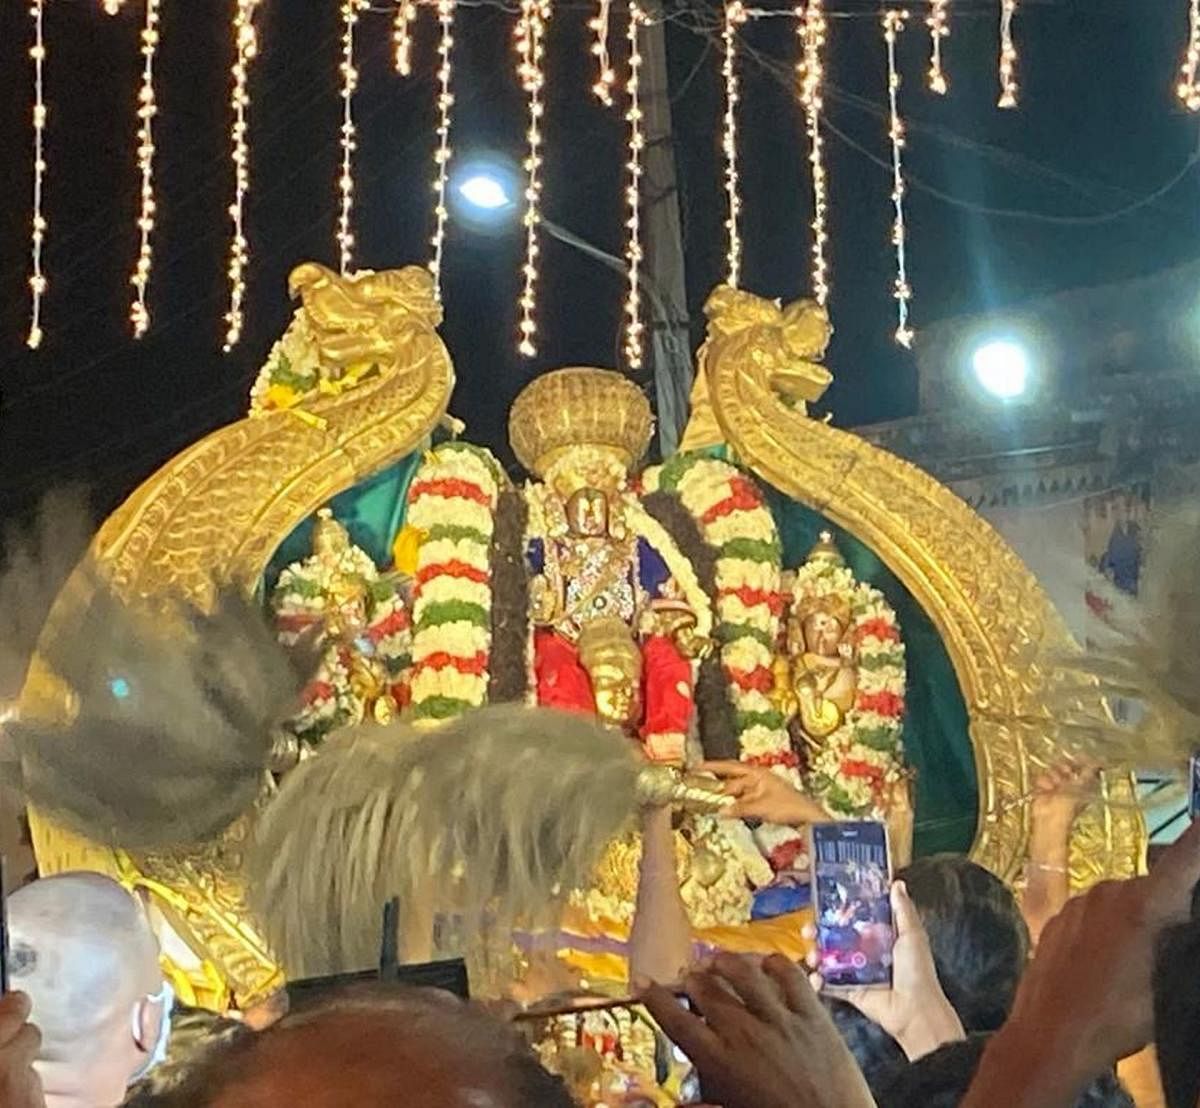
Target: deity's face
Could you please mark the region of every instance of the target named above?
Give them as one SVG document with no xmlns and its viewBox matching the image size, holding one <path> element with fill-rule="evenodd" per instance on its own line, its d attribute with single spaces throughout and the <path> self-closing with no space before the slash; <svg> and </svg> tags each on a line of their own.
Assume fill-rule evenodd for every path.
<svg viewBox="0 0 1200 1108">
<path fill-rule="evenodd" d="M 639 682 L 625 668 L 614 663 L 605 663 L 594 666 L 590 674 L 598 716 L 611 725 L 626 728 L 636 723 L 641 711 Z"/>
<path fill-rule="evenodd" d="M 602 490 L 586 487 L 574 493 L 568 500 L 566 506 L 566 513 L 568 524 L 574 534 L 584 537 L 601 537 L 607 535 L 609 530 L 609 509 L 607 496 Z"/>
<path fill-rule="evenodd" d="M 837 657 L 839 648 L 844 636 L 844 628 L 838 619 L 830 613 L 818 611 L 809 616 L 803 623 L 803 632 L 806 648 L 812 653 L 826 657 Z"/>
</svg>

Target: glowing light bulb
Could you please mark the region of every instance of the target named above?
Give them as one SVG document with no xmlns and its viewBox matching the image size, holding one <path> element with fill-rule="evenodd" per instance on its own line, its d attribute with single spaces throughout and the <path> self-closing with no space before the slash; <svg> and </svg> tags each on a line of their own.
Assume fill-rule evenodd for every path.
<svg viewBox="0 0 1200 1108">
<path fill-rule="evenodd" d="M 458 188 L 460 195 L 472 206 L 487 211 L 496 211 L 506 207 L 512 203 L 512 199 L 505 189 L 503 183 L 493 176 L 481 173 L 473 175 L 462 181 Z"/>
<path fill-rule="evenodd" d="M 453 104 L 451 56 L 454 43 L 453 32 L 457 6 L 456 0 L 437 0 L 437 14 L 439 25 L 438 55 L 439 59 L 437 109 L 438 113 L 437 142 L 435 153 L 435 178 L 433 186 L 435 197 L 435 228 L 431 243 L 433 251 L 429 267 L 434 276 L 437 295 L 441 297 L 441 280 L 446 228 L 449 216 L 447 201 L 450 162 L 452 154 L 450 139 Z"/>
<path fill-rule="evenodd" d="M 820 123 L 823 106 L 822 84 L 824 79 L 823 58 L 827 27 L 822 0 L 808 0 L 807 4 L 795 12 L 799 18 L 798 29 L 802 44 L 802 53 L 799 65 L 800 99 L 804 110 L 809 148 L 808 156 L 813 194 L 812 244 L 811 248 L 812 268 L 811 279 L 814 299 L 823 306 L 827 303 L 830 291 L 826 253 L 828 209 L 828 185 L 823 153 L 824 143 Z"/>
<path fill-rule="evenodd" d="M 231 106 L 234 118 L 231 134 L 231 157 L 234 174 L 234 196 L 228 210 L 232 225 L 232 229 L 227 268 L 230 285 L 230 302 L 225 317 L 227 328 L 223 350 L 228 353 L 240 339 L 244 323 L 245 274 L 249 261 L 249 245 L 245 233 L 244 216 L 245 200 L 250 188 L 248 131 L 249 91 L 249 69 L 258 51 L 258 41 L 253 19 L 261 0 L 237 0 L 233 21 L 235 56 L 231 72 Z"/>
<path fill-rule="evenodd" d="M 153 264 L 152 236 L 155 226 L 156 201 L 154 187 L 154 170 L 155 152 L 153 122 L 157 114 L 154 65 L 159 39 L 159 18 L 160 0 L 145 0 L 145 11 L 140 50 L 143 60 L 142 79 L 138 97 L 137 161 L 141 177 L 139 214 L 137 224 L 139 235 L 139 250 L 134 272 L 129 281 L 136 292 L 129 312 L 135 338 L 141 338 L 148 332 L 151 318 L 147 302 L 147 292 Z"/>
<path fill-rule="evenodd" d="M 909 15 L 907 11 L 892 9 L 885 12 L 882 20 L 887 53 L 889 113 L 889 136 L 891 144 L 893 175 L 892 198 L 894 209 L 892 240 L 896 255 L 897 275 L 894 283 L 893 296 L 897 303 L 898 321 L 894 339 L 905 348 L 911 348 L 914 334 L 909 324 L 909 309 L 912 293 L 907 271 L 904 198 L 906 191 L 903 174 L 903 150 L 906 144 L 905 131 L 898 104 L 898 93 L 901 83 L 897 65 L 896 46 L 898 36 L 904 31 Z"/>
<path fill-rule="evenodd" d="M 978 381 L 985 390 L 1000 399 L 1011 400 L 1023 395 L 1027 390 L 1030 371 L 1028 354 L 1020 344 L 1010 340 L 993 340 L 985 343 L 976 350 L 972 358 L 973 370 Z"/>
<path fill-rule="evenodd" d="M 722 142 L 727 210 L 726 226 L 727 236 L 727 269 L 726 284 L 735 289 L 739 286 L 742 258 L 742 245 L 740 234 L 741 199 L 738 159 L 737 114 L 740 92 L 736 61 L 736 29 L 747 20 L 747 12 L 741 0 L 726 0 L 724 12 L 723 39 L 724 50 L 722 70 L 725 96 L 724 124 Z"/>
<path fill-rule="evenodd" d="M 44 185 L 47 166 L 45 154 L 45 130 L 48 112 L 44 92 L 44 66 L 47 54 L 45 42 L 44 14 L 45 0 L 35 0 L 29 10 L 34 24 L 34 43 L 29 52 L 34 72 L 34 89 L 33 128 L 34 150 L 31 235 L 31 272 L 28 280 L 31 292 L 31 319 L 26 341 L 29 349 L 38 349 L 43 337 L 41 322 L 43 297 L 49 285 L 43 269 L 43 249 L 47 227 L 43 206 Z"/>
<path fill-rule="evenodd" d="M 102 7 L 105 14 L 112 16 L 118 14 L 124 5 L 125 0 L 102 0 Z"/>
<path fill-rule="evenodd" d="M 549 0 L 521 0 L 521 12 L 516 29 L 516 44 L 519 57 L 518 73 L 527 98 L 528 124 L 526 133 L 527 153 L 524 163 L 526 177 L 524 225 L 526 234 L 526 255 L 522 271 L 523 281 L 519 302 L 518 349 L 523 357 L 536 356 L 536 295 L 538 276 L 537 260 L 540 252 L 538 236 L 541 191 L 543 92 L 545 82 L 544 63 L 544 43 L 546 27 L 551 11 Z"/>
</svg>

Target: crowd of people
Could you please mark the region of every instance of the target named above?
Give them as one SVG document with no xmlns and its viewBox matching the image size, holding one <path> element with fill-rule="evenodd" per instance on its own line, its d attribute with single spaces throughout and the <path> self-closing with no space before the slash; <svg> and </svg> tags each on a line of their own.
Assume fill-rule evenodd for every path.
<svg viewBox="0 0 1200 1108">
<path fill-rule="evenodd" d="M 722 954 L 688 968 L 680 980 L 634 978 L 638 999 L 698 1071 L 704 1103 L 731 1108 L 898 1108 L 961 1105 L 965 1108 L 1114 1108 L 1135 1103 L 1116 1071 L 1131 1058 L 1162 1073 L 1158 1102 L 1173 1108 L 1200 1105 L 1200 920 L 1192 916 L 1200 874 L 1200 827 L 1194 827 L 1162 855 L 1148 876 L 1102 884 L 1073 899 L 1055 857 L 1066 841 L 1090 772 L 1048 777 L 1034 807 L 1035 842 L 1024 906 L 1003 882 L 963 856 L 922 857 L 897 874 L 890 893 L 896 936 L 891 986 L 823 996 L 818 976 L 784 958 Z M 157 943 L 141 902 L 117 883 L 96 874 L 70 873 L 31 881 L 8 896 L 10 992 L 0 999 L 0 1104 L 6 1108 L 103 1108 L 123 1104 L 169 1108 L 376 1105 L 568 1108 L 573 1102 L 565 1084 L 544 1069 L 511 1019 L 512 1009 L 466 1002 L 436 991 L 379 983 L 337 986 L 238 1020 L 179 1009 L 159 966 Z M 721 767 L 744 815 L 810 814 L 804 801 L 770 774 Z M 625 1104 L 653 1104 L 633 1093 Z"/>
</svg>

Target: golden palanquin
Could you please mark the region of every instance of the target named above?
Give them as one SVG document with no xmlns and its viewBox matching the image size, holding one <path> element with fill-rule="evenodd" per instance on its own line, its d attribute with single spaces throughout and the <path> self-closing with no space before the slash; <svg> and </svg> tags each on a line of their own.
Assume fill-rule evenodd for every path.
<svg viewBox="0 0 1200 1108">
<path fill-rule="evenodd" d="M 1066 628 L 1028 569 L 985 521 L 925 472 L 806 413 L 831 379 L 814 357 L 824 349 L 815 315 L 805 304 L 785 309 L 742 293 L 721 289 L 710 304 L 709 338 L 701 353 L 685 449 L 722 448 L 782 503 L 813 514 L 876 556 L 932 628 L 952 667 L 978 786 L 972 857 L 1009 880 L 1023 865 L 1029 830 L 1027 801 L 1039 755 L 1055 738 L 1047 705 L 1056 677 L 1041 660 L 1069 644 Z M 215 575 L 256 588 L 282 544 L 323 506 L 425 448 L 446 415 L 455 377 L 451 357 L 436 333 L 441 318 L 424 270 L 411 269 L 341 278 L 319 267 L 305 265 L 293 278 L 304 304 L 282 344 L 310 373 L 312 388 L 259 384 L 251 416 L 208 436 L 176 457 L 140 487 L 102 527 L 93 549 L 124 591 L 147 595 L 172 587 L 203 601 Z M 30 818 L 39 865 L 44 874 L 80 867 L 105 871 L 147 892 L 172 936 L 167 952 L 192 1000 L 214 1007 L 247 1006 L 279 985 L 283 975 L 243 909 L 239 885 L 239 842 L 246 829 L 236 826 L 218 843 L 170 857 L 132 857 L 83 842 L 33 813 Z M 1077 884 L 1138 871 L 1143 862 L 1145 832 L 1127 777 L 1106 779 L 1102 798 L 1078 824 L 1071 874 Z M 793 920 L 705 934 L 714 945 L 795 950 L 799 937 Z M 34 662 L 21 710 L 36 711 L 46 698 L 49 679 Z"/>
</svg>

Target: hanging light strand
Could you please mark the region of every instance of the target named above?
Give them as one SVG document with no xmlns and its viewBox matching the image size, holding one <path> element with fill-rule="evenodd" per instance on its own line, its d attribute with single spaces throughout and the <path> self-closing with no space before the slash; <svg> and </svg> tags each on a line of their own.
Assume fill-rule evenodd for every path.
<svg viewBox="0 0 1200 1108">
<path fill-rule="evenodd" d="M 950 0 L 930 0 L 930 12 L 925 22 L 930 32 L 931 46 L 930 67 L 928 73 L 928 85 L 931 90 L 944 96 L 948 90 L 948 84 L 943 65 L 943 41 L 950 36 L 949 15 Z"/>
<path fill-rule="evenodd" d="M 520 60 L 518 70 L 522 86 L 526 93 L 528 110 L 527 153 L 524 164 L 526 175 L 524 226 L 526 235 L 526 254 L 523 270 L 523 286 L 519 301 L 520 315 L 518 349 L 523 357 L 533 357 L 537 353 L 535 341 L 537 328 L 535 319 L 539 248 L 538 233 L 541 217 L 539 206 L 542 188 L 541 165 L 544 74 L 544 36 L 551 9 L 549 0 L 521 0 L 521 11 L 516 30 L 516 44 Z"/>
<path fill-rule="evenodd" d="M 589 21 L 588 26 L 595 36 L 591 49 L 592 54 L 597 60 L 597 79 L 592 88 L 593 93 L 606 106 L 613 106 L 613 89 L 616 79 L 615 71 L 612 66 L 608 43 L 611 17 L 611 0 L 599 0 L 596 14 Z"/>
<path fill-rule="evenodd" d="M 343 0 L 341 7 L 342 29 L 342 58 L 339 69 L 342 78 L 341 95 L 343 110 L 340 142 L 342 158 L 339 179 L 340 210 L 335 238 L 338 249 L 340 270 L 343 275 L 347 274 L 352 266 L 355 241 L 352 226 L 354 199 L 354 155 L 357 149 L 357 132 L 353 112 L 353 101 L 358 82 L 358 73 L 355 63 L 355 31 L 360 12 L 366 5 L 366 0 Z"/>
<path fill-rule="evenodd" d="M 642 158 L 645 144 L 640 93 L 640 78 L 642 62 L 639 31 L 647 20 L 638 0 L 630 0 L 627 35 L 629 46 L 629 70 L 627 84 L 628 105 L 626 116 L 628 127 L 628 179 L 626 189 L 628 216 L 626 224 L 628 231 L 626 253 L 629 287 L 625 306 L 626 328 L 624 349 L 629 369 L 640 369 L 643 361 L 643 323 L 641 317 L 640 286 L 643 251 L 641 239 L 641 180 L 644 172 Z"/>
<path fill-rule="evenodd" d="M 435 278 L 438 296 L 441 296 L 441 280 L 446 228 L 449 216 L 447 201 L 449 166 L 451 156 L 450 135 L 453 104 L 451 55 L 454 43 L 453 32 L 457 7 L 456 0 L 437 0 L 437 12 L 440 30 L 438 49 L 439 65 L 437 76 L 439 89 L 437 101 L 438 117 L 434 188 L 435 198 L 435 230 L 431 241 L 433 252 L 429 267 Z"/>
<path fill-rule="evenodd" d="M 31 316 L 26 345 L 31 349 L 38 349 L 44 336 L 41 325 L 42 299 L 49 285 L 43 270 L 42 254 L 47 224 L 43 209 L 44 182 L 47 165 L 45 158 L 45 130 L 47 119 L 47 109 L 44 92 L 44 65 L 46 58 L 44 23 L 45 0 L 33 0 L 30 12 L 34 26 L 34 43 L 29 52 L 33 62 L 34 78 L 33 136 L 34 146 L 31 242 L 31 270 L 29 280 L 31 292 Z"/>
<path fill-rule="evenodd" d="M 737 28 L 747 20 L 747 13 L 741 0 L 725 0 L 723 38 L 724 50 L 722 70 L 725 93 L 722 146 L 724 158 L 724 179 L 727 202 L 727 216 L 725 224 L 727 235 L 727 269 L 726 284 L 736 289 L 740 281 L 743 248 L 740 233 L 741 198 L 738 159 L 737 108 L 740 97 L 740 86 L 736 64 Z"/>
<path fill-rule="evenodd" d="M 905 146 L 905 132 L 898 105 L 898 94 L 901 83 L 897 65 L 896 45 L 899 34 L 904 31 L 908 15 L 906 11 L 892 9 L 885 12 L 883 19 L 884 34 L 887 50 L 889 107 L 890 121 L 889 134 L 892 152 L 893 188 L 891 196 L 894 206 L 892 242 L 895 249 L 897 269 L 893 295 L 897 303 L 898 321 L 895 338 L 900 345 L 910 349 L 914 335 L 909 325 L 909 310 L 912 293 L 907 272 L 905 212 L 904 208 L 905 186 L 903 174 L 903 150 Z"/>
<path fill-rule="evenodd" d="M 154 65 L 159 38 L 158 28 L 160 0 L 145 0 L 145 15 L 140 48 L 143 59 L 143 73 L 138 98 L 137 160 L 141 176 L 139 217 L 137 223 L 139 231 L 139 252 L 131 282 L 136 293 L 129 313 L 135 339 L 143 337 L 150 326 L 150 315 L 147 303 L 147 292 L 153 263 L 152 236 L 155 224 L 154 160 L 155 152 L 153 124 L 157 111 L 154 77 Z"/>
<path fill-rule="evenodd" d="M 824 162 L 824 143 L 820 124 L 823 108 L 824 52 L 827 25 L 822 0 L 807 0 L 807 4 L 795 12 L 799 18 L 798 30 L 802 40 L 802 54 L 799 68 L 801 101 L 805 115 L 813 196 L 812 243 L 812 285 L 814 298 L 824 307 L 829 297 L 828 263 L 825 251 L 827 240 L 828 197 L 827 177 Z"/>
<path fill-rule="evenodd" d="M 228 211 L 232 225 L 232 231 L 227 270 L 230 286 L 230 304 L 224 319 L 228 325 L 223 349 L 227 353 L 239 342 L 244 324 L 245 273 L 249 260 L 249 245 L 245 234 L 244 215 L 245 201 L 250 187 L 248 129 L 248 113 L 250 105 L 248 86 L 249 70 L 259 48 L 254 19 L 260 0 L 237 0 L 233 23 L 235 57 L 231 72 L 231 106 L 234 118 L 231 134 L 231 157 L 234 175 L 234 196 Z"/>
<path fill-rule="evenodd" d="M 410 76 L 412 71 L 413 27 L 419 11 L 415 0 L 397 0 L 393 37 L 395 70 L 402 76 Z"/>
<path fill-rule="evenodd" d="M 1013 33 L 1013 24 L 1017 12 L 1019 0 L 1001 0 L 999 73 L 1000 87 L 999 107 L 1003 109 L 1012 109 L 1017 107 L 1019 86 L 1016 74 L 1018 56 Z"/>
<path fill-rule="evenodd" d="M 1184 62 L 1181 69 L 1181 78 L 1177 86 L 1177 94 L 1181 102 L 1192 112 L 1200 111 L 1200 0 L 1190 0 L 1189 19 L 1189 37 Z"/>
</svg>

